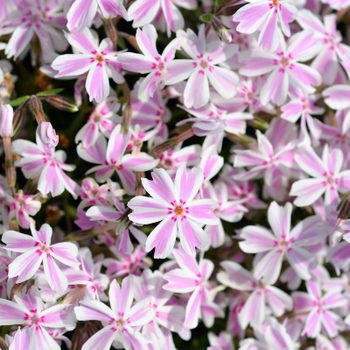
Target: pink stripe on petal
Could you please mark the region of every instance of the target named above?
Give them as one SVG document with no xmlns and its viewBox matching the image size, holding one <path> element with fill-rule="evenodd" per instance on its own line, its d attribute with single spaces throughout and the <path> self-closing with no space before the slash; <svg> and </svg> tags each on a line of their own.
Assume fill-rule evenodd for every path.
<svg viewBox="0 0 350 350">
<path fill-rule="evenodd" d="M 47 254 L 44 254 L 43 259 L 43 265 L 46 278 L 48 283 L 53 290 L 59 293 L 63 293 L 67 289 L 68 283 L 66 278 L 64 274 L 58 266 L 51 255 Z"/>
<path fill-rule="evenodd" d="M 50 247 L 52 256 L 60 262 L 65 265 L 75 267 L 73 266 L 77 266 L 78 262 L 77 258 L 78 254 L 78 249 L 76 245 L 72 243 L 66 242 L 68 243 L 59 243 L 55 244 Z"/>
<path fill-rule="evenodd" d="M 10 278 L 18 276 L 16 282 L 19 283 L 27 280 L 33 277 L 39 268 L 41 264 L 42 260 L 42 254 L 38 253 L 36 247 L 26 252 L 15 258 L 9 266 L 9 271 L 8 276 Z"/>
<path fill-rule="evenodd" d="M 103 303 L 99 301 L 93 300 L 80 301 L 80 306 L 75 307 L 74 311 L 78 320 L 84 321 L 95 320 L 105 322 L 110 322 L 114 320 L 116 316 L 108 306 Z"/>
<path fill-rule="evenodd" d="M 116 336 L 115 327 L 113 326 L 108 326 L 103 328 L 96 333 L 86 341 L 82 347 L 82 350 L 110 350 L 113 342 Z"/>
<path fill-rule="evenodd" d="M 57 71 L 56 77 L 72 77 L 81 75 L 87 72 L 91 66 L 91 61 L 89 56 L 85 54 L 67 54 L 56 57 L 52 64 L 53 69 Z"/>
<path fill-rule="evenodd" d="M 2 236 L 2 240 L 6 245 L 6 249 L 13 251 L 20 252 L 24 252 L 31 248 L 33 248 L 36 243 L 35 239 L 33 239 L 33 237 L 14 231 L 5 231 Z"/>
<path fill-rule="evenodd" d="M 89 95 L 90 101 L 94 100 L 99 103 L 106 99 L 108 97 L 110 89 L 109 81 L 106 69 L 103 64 L 95 62 L 91 67 L 87 76 L 86 85 L 86 89 Z"/>
<path fill-rule="evenodd" d="M 169 256 L 175 244 L 177 233 L 176 221 L 172 220 L 170 216 L 166 217 L 161 223 L 159 223 L 147 238 L 146 243 L 146 251 L 148 252 L 155 248 L 154 257 L 158 259 L 159 258 L 165 258 Z"/>
<path fill-rule="evenodd" d="M 25 323 L 25 317 L 27 310 L 22 306 L 18 304 L 8 300 L 2 299 L 0 299 L 0 324 L 1 326 L 12 325 L 16 325 L 16 324 L 20 325 Z"/>
<path fill-rule="evenodd" d="M 193 292 L 188 301 L 186 308 L 186 312 L 184 326 L 190 329 L 196 328 L 198 324 L 199 319 L 201 315 L 201 306 L 202 296 L 203 290 L 199 288 Z"/>
</svg>

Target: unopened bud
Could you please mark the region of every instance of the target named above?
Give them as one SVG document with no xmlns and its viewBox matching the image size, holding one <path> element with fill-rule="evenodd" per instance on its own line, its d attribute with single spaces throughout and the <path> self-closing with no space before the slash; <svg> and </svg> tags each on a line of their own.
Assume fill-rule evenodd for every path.
<svg viewBox="0 0 350 350">
<path fill-rule="evenodd" d="M 64 97 L 60 96 L 47 96 L 44 100 L 54 107 L 60 110 L 75 113 L 73 112 L 77 112 L 79 109 L 77 106 L 68 99 Z"/>
<path fill-rule="evenodd" d="M 46 121 L 47 119 L 45 113 L 44 113 L 42 104 L 38 96 L 33 95 L 29 100 L 28 103 L 29 103 L 29 107 L 36 119 L 38 124 L 39 124 Z"/>
<path fill-rule="evenodd" d="M 3 137 L 12 137 L 13 135 L 13 110 L 11 106 L 9 105 L 3 105 L 1 106 L 0 107 L 0 136 Z"/>
<path fill-rule="evenodd" d="M 39 137 L 43 144 L 50 148 L 54 148 L 58 145 L 59 139 L 59 138 L 56 133 L 50 122 L 43 122 L 38 126 L 37 130 L 37 133 Z"/>
</svg>

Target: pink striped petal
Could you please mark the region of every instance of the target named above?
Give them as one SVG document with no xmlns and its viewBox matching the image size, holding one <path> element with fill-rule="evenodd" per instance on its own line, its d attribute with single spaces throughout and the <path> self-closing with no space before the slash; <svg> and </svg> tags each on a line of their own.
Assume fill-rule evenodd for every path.
<svg viewBox="0 0 350 350">
<path fill-rule="evenodd" d="M 90 57 L 86 54 L 67 54 L 58 56 L 52 63 L 52 68 L 58 72 L 55 76 L 56 78 L 63 77 L 73 77 L 78 76 L 84 74 L 89 70 L 91 66 L 91 62 Z"/>
<path fill-rule="evenodd" d="M 5 231 L 2 236 L 2 240 L 6 245 L 6 249 L 17 252 L 24 252 L 31 248 L 35 247 L 36 241 L 31 236 L 27 235 L 14 231 Z"/>
<path fill-rule="evenodd" d="M 82 347 L 82 350 L 97 350 L 95 349 L 104 350 L 110 350 L 113 342 L 116 336 L 116 331 L 114 326 L 113 325 L 111 326 L 107 326 L 100 330 L 87 340 Z"/>
<path fill-rule="evenodd" d="M 94 100 L 99 103 L 103 101 L 108 97 L 110 89 L 109 81 L 106 69 L 103 64 L 95 62 L 90 68 L 86 81 L 86 89 L 89 95 L 90 101 Z"/>
<path fill-rule="evenodd" d="M 154 257 L 157 259 L 161 258 L 163 259 L 169 256 L 175 244 L 177 233 L 176 221 L 172 220 L 171 216 L 166 217 L 161 223 L 159 223 L 147 238 L 146 243 L 146 251 L 148 252 L 155 248 Z"/>
</svg>

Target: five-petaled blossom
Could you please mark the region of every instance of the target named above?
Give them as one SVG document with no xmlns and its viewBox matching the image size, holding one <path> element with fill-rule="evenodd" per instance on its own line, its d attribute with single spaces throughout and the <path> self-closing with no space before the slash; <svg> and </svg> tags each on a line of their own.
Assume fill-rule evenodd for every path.
<svg viewBox="0 0 350 350">
<path fill-rule="evenodd" d="M 205 309 L 205 307 L 211 304 L 215 295 L 211 292 L 211 288 L 208 280 L 213 272 L 214 266 L 211 260 L 203 259 L 198 263 L 194 257 L 180 249 L 172 251 L 179 268 L 169 271 L 163 276 L 168 283 L 164 285 L 164 289 L 173 292 L 186 294 L 191 293 L 187 302 L 185 319 L 184 324 L 186 328 L 196 328 L 202 313 Z"/>
<path fill-rule="evenodd" d="M 291 32 L 289 23 L 292 22 L 297 12 L 297 9 L 290 0 L 248 0 L 248 4 L 244 6 L 233 15 L 233 21 L 238 22 L 237 31 L 242 33 L 251 34 L 259 30 L 260 31 L 259 40 L 259 46 L 265 49 L 273 50 L 277 48 L 283 35 L 290 36 Z"/>
<path fill-rule="evenodd" d="M 302 279 L 309 279 L 311 276 L 309 270 L 314 261 L 314 257 L 309 250 L 309 247 L 323 240 L 319 232 L 327 232 L 320 219 L 315 216 L 306 219 L 300 222 L 295 228 L 291 229 L 291 221 L 292 207 L 291 203 L 287 203 L 284 207 L 279 206 L 275 201 L 268 207 L 268 221 L 272 229 L 273 233 L 261 226 L 246 226 L 241 230 L 240 237 L 244 240 L 239 243 L 241 250 L 247 253 L 259 253 L 254 269 L 254 274 L 258 279 L 263 278 L 264 282 L 271 284 L 275 283 L 280 275 L 283 259 L 286 257 L 291 266 Z"/>
<path fill-rule="evenodd" d="M 122 83 L 124 79 L 120 72 L 120 64 L 118 61 L 117 54 L 114 50 L 110 39 L 104 39 L 99 46 L 97 40 L 92 30 L 86 29 L 80 32 L 73 32 L 66 35 L 68 41 L 72 47 L 78 53 L 69 54 L 65 54 L 57 57 L 52 63 L 52 68 L 57 71 L 56 78 L 69 77 L 77 77 L 87 73 L 86 82 L 85 86 L 91 101 L 102 102 L 109 96 L 110 89 L 109 78 L 111 78 L 117 83 Z"/>
<path fill-rule="evenodd" d="M 306 283 L 307 293 L 303 292 L 297 292 L 293 293 L 293 298 L 295 305 L 295 312 L 305 315 L 305 325 L 302 333 L 314 338 L 319 335 L 322 328 L 325 330 L 329 337 L 335 337 L 338 333 L 339 327 L 341 324 L 341 318 L 331 309 L 336 309 L 346 305 L 347 301 L 342 294 L 339 289 L 336 288 L 323 294 L 320 285 L 316 282 L 311 280 Z"/>
<path fill-rule="evenodd" d="M 221 42 L 215 40 L 213 43 L 207 42 L 205 34 L 205 29 L 202 25 L 199 29 L 198 36 L 191 30 L 177 32 L 177 37 L 182 49 L 191 59 L 181 59 L 175 60 L 168 64 L 168 73 L 170 76 L 167 80 L 167 84 L 176 84 L 188 78 L 183 94 L 184 104 L 186 108 L 198 108 L 202 107 L 209 102 L 210 96 L 209 84 L 216 90 L 218 94 L 227 99 L 232 97 L 236 94 L 235 86 L 238 82 L 238 77 L 236 73 L 229 69 L 219 66 L 232 57 L 236 50 L 235 46 L 231 45 L 225 45 Z"/>
<path fill-rule="evenodd" d="M 295 89 L 299 88 L 308 93 L 312 93 L 315 89 L 322 81 L 320 73 L 316 70 L 302 63 L 311 59 L 318 53 L 319 47 L 315 41 L 311 33 L 306 31 L 297 33 L 290 38 L 287 45 L 283 39 L 280 40 L 280 47 L 275 51 L 260 51 L 252 52 L 251 57 L 247 59 L 246 63 L 240 70 L 240 74 L 251 77 L 266 75 L 267 77 L 260 91 L 260 99 L 263 104 L 267 104 L 270 101 L 278 105 L 282 105 L 286 100 L 288 95 Z"/>
<path fill-rule="evenodd" d="M 146 251 L 150 251 L 155 248 L 154 258 L 163 258 L 168 257 L 171 253 L 175 244 L 176 238 L 179 237 L 182 248 L 189 254 L 194 255 L 196 247 L 202 250 L 206 248 L 209 242 L 207 236 L 202 228 L 203 225 L 209 225 L 216 224 L 218 219 L 213 212 L 213 201 L 209 199 L 196 198 L 204 181 L 202 169 L 196 168 L 188 169 L 183 165 L 177 169 L 174 182 L 168 173 L 163 169 L 155 169 L 152 173 L 152 181 L 145 178 L 142 179 L 143 188 L 153 197 L 137 196 L 130 200 L 128 205 L 133 211 L 129 216 L 130 220 L 139 224 L 148 224 L 160 222 L 146 239 Z"/>
<path fill-rule="evenodd" d="M 328 144 L 323 148 L 322 158 L 319 157 L 312 148 L 307 146 L 302 148 L 295 156 L 296 162 L 303 171 L 312 178 L 302 179 L 294 182 L 291 188 L 290 195 L 298 197 L 294 200 L 294 204 L 298 206 L 305 206 L 313 204 L 318 199 L 325 194 L 325 202 L 333 205 L 338 198 L 340 193 L 347 192 L 350 188 L 350 170 L 342 170 L 343 166 L 343 154 L 341 150 L 337 149 L 329 149 Z"/>
<path fill-rule="evenodd" d="M 150 322 L 154 316 L 153 312 L 148 306 L 148 299 L 134 303 L 134 287 L 131 277 L 126 277 L 123 281 L 120 287 L 116 280 L 111 281 L 109 289 L 109 297 L 110 307 L 100 301 L 92 300 L 81 301 L 79 306 L 75 307 L 75 312 L 78 320 L 85 321 L 94 320 L 103 322 L 103 328 L 96 333 L 83 345 L 82 350 L 110 349 L 112 343 L 116 343 L 120 348 L 147 350 L 148 346 L 147 338 L 140 333 L 139 329 Z"/>
<path fill-rule="evenodd" d="M 68 304 L 63 304 L 45 305 L 42 301 L 38 290 L 33 288 L 23 296 L 15 295 L 12 301 L 4 299 L 0 299 L 0 326 L 18 325 L 23 327 L 17 330 L 14 336 L 15 340 L 10 347 L 11 350 L 32 349 L 42 349 L 59 350 L 61 348 L 51 335 L 53 330 L 66 328 L 68 330 L 74 329 L 74 318 L 72 305 Z"/>
<path fill-rule="evenodd" d="M 22 139 L 18 139 L 13 142 L 13 146 L 14 152 L 18 153 L 22 158 L 16 161 L 15 165 L 21 168 L 25 177 L 29 179 L 38 179 L 38 190 L 44 195 L 51 193 L 53 197 L 60 195 L 65 189 L 72 194 L 73 197 L 77 197 L 78 185 L 66 175 L 65 171 L 73 171 L 76 167 L 64 163 L 66 156 L 65 151 L 55 151 L 58 141 L 58 137 L 55 132 L 50 123 L 44 122 L 38 126 L 36 133 L 36 143 Z"/>
<path fill-rule="evenodd" d="M 75 244 L 67 242 L 52 244 L 52 228 L 47 224 L 43 224 L 38 231 L 31 224 L 31 235 L 28 235 L 14 231 L 6 231 L 2 236 L 2 240 L 6 245 L 6 250 L 19 253 L 14 259 L 9 266 L 8 277 L 16 277 L 16 284 L 31 279 L 43 264 L 45 276 L 51 288 L 58 292 L 64 292 L 67 288 L 67 279 L 60 266 L 62 264 L 67 266 L 76 267 L 78 264 L 77 256 L 78 250 Z"/>
</svg>

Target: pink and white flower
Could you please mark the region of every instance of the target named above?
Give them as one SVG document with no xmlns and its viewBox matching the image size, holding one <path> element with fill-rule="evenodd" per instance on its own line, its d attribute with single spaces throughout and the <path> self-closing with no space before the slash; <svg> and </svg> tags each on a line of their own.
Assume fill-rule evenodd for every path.
<svg viewBox="0 0 350 350">
<path fill-rule="evenodd" d="M 248 0 L 246 5 L 240 8 L 233 16 L 233 22 L 239 22 L 236 31 L 247 34 L 251 34 L 260 31 L 259 39 L 258 41 L 261 48 L 269 50 L 276 50 L 280 41 L 283 37 L 283 35 L 290 36 L 291 32 L 289 23 L 293 21 L 297 13 L 297 9 L 290 0 Z"/>
<path fill-rule="evenodd" d="M 261 51 L 253 52 L 251 57 L 247 58 L 246 63 L 243 68 L 240 69 L 240 73 L 245 76 L 251 77 L 264 76 L 266 80 L 260 90 L 260 97 L 262 104 L 266 105 L 270 101 L 278 105 L 283 104 L 293 89 L 300 89 L 307 93 L 311 93 L 315 91 L 315 86 L 318 86 L 322 80 L 320 74 L 314 69 L 302 63 L 311 59 L 319 52 L 319 48 L 312 34 L 308 32 L 300 32 L 289 38 L 288 45 L 282 38 L 280 41 L 280 47 L 275 51 Z"/>
<path fill-rule="evenodd" d="M 14 301 L 4 299 L 0 299 L 0 326 L 16 325 L 23 326 L 15 332 L 13 341 L 10 347 L 11 350 L 30 349 L 43 349 L 48 348 L 54 350 L 62 349 L 51 335 L 54 330 L 63 329 L 70 330 L 74 329 L 75 323 L 74 317 L 72 314 L 72 306 L 68 304 L 58 304 L 50 306 L 45 305 L 42 301 L 37 290 L 31 289 L 28 293 L 22 296 L 14 295 Z"/>
<path fill-rule="evenodd" d="M 209 260 L 203 259 L 197 262 L 194 256 L 189 255 L 184 251 L 179 249 L 172 252 L 179 267 L 166 273 L 163 278 L 168 282 L 162 287 L 166 290 L 178 293 L 190 294 L 186 307 L 186 313 L 184 322 L 184 326 L 191 329 L 197 327 L 199 319 L 206 306 L 210 305 L 213 301 L 215 294 L 211 293 L 211 289 L 209 281 L 208 281 L 213 271 L 214 267 L 213 263 Z"/>
<path fill-rule="evenodd" d="M 236 94 L 235 87 L 238 81 L 237 74 L 231 70 L 220 66 L 222 64 L 233 56 L 237 48 L 232 45 L 225 45 L 221 42 L 217 40 L 211 42 L 206 38 L 204 25 L 199 28 L 198 36 L 191 30 L 177 32 L 177 37 L 181 46 L 184 51 L 191 59 L 181 59 L 172 61 L 168 66 L 168 73 L 171 77 L 168 76 L 167 83 L 169 85 L 175 84 L 188 79 L 183 93 L 184 105 L 188 108 L 198 108 L 202 107 L 210 101 L 210 93 L 209 84 L 213 87 L 219 95 L 227 99 L 231 98 Z"/>
<path fill-rule="evenodd" d="M 79 251 L 74 243 L 61 243 L 51 244 L 52 236 L 52 228 L 47 224 L 43 224 L 38 231 L 31 224 L 31 236 L 14 231 L 6 231 L 2 236 L 2 240 L 6 245 L 6 249 L 20 254 L 10 263 L 8 274 L 9 278 L 17 277 L 16 284 L 31 279 L 43 264 L 45 276 L 51 288 L 58 292 L 64 292 L 67 288 L 67 279 L 59 264 L 75 267 L 78 265 L 77 255 Z"/>
<path fill-rule="evenodd" d="M 58 143 L 58 138 L 50 123 L 43 123 L 37 127 L 36 138 L 36 143 L 22 139 L 15 140 L 13 143 L 14 152 L 18 153 L 22 158 L 16 161 L 15 165 L 21 168 L 25 177 L 29 179 L 33 179 L 38 181 L 38 190 L 44 195 L 51 193 L 53 197 L 60 195 L 65 189 L 72 194 L 73 197 L 77 198 L 78 185 L 66 175 L 65 171 L 73 171 L 76 166 L 64 164 L 66 156 L 65 151 L 55 151 L 55 147 Z"/>
<path fill-rule="evenodd" d="M 73 32 L 66 35 L 68 41 L 72 47 L 77 53 L 69 54 L 65 54 L 57 57 L 52 63 L 52 68 L 57 71 L 56 78 L 71 77 L 79 77 L 87 72 L 86 82 L 85 86 L 90 98 L 90 101 L 94 100 L 99 103 L 106 99 L 109 95 L 110 89 L 109 78 L 111 78 L 118 84 L 122 83 L 124 79 L 120 72 L 120 64 L 118 61 L 117 54 L 114 50 L 110 39 L 104 39 L 98 46 L 98 42 L 92 31 L 87 28 L 80 32 Z"/>
<path fill-rule="evenodd" d="M 325 195 L 325 202 L 328 204 L 333 204 L 337 203 L 339 196 L 339 192 L 344 193 L 350 189 L 350 170 L 342 170 L 343 166 L 343 153 L 338 149 L 330 150 L 327 144 L 323 150 L 322 158 L 319 157 L 312 148 L 306 146 L 301 149 L 295 157 L 295 161 L 304 172 L 312 178 L 302 179 L 294 182 L 291 188 L 290 195 L 298 197 L 294 200 L 294 204 L 298 206 L 306 206 L 312 204 L 323 195 Z"/>
<path fill-rule="evenodd" d="M 88 173 L 96 172 L 96 177 L 98 181 L 106 181 L 116 171 L 123 186 L 129 193 L 133 193 L 135 189 L 135 176 L 132 171 L 147 171 L 153 169 L 157 164 L 159 162 L 149 155 L 143 152 L 140 152 L 136 154 L 125 154 L 128 145 L 130 140 L 130 130 L 124 132 L 120 124 L 113 129 L 107 144 L 106 140 L 103 136 L 99 136 L 95 144 L 89 148 L 85 148 L 82 144 L 78 145 L 77 151 L 80 157 L 85 160 L 92 163 L 99 164 L 88 171 Z"/>
<path fill-rule="evenodd" d="M 323 295 L 319 284 L 314 281 L 309 281 L 306 283 L 307 293 L 303 292 L 297 292 L 293 293 L 293 298 L 295 305 L 295 309 L 297 313 L 308 314 L 305 318 L 305 325 L 302 333 L 313 338 L 320 334 L 322 328 L 326 333 L 329 337 L 333 337 L 337 335 L 342 325 L 341 319 L 334 309 L 337 309 L 347 304 L 347 301 L 338 289 L 328 291 Z"/>
<path fill-rule="evenodd" d="M 146 240 L 146 251 L 150 251 L 155 247 L 154 258 L 165 258 L 170 255 L 174 247 L 177 237 L 179 237 L 182 248 L 189 254 L 194 255 L 196 247 L 202 250 L 208 245 L 208 239 L 202 228 L 205 224 L 209 225 L 216 224 L 218 219 L 213 212 L 213 202 L 208 199 L 195 199 L 202 185 L 204 180 L 202 171 L 197 168 L 188 169 L 183 165 L 176 171 L 175 181 L 173 181 L 167 172 L 163 169 L 157 169 L 152 172 L 152 180 L 142 178 L 142 184 L 146 191 L 150 194 L 152 198 L 141 196 L 134 197 L 127 205 L 134 211 L 129 215 L 130 220 L 138 224 L 151 224 L 161 221 L 153 230 Z"/>
<path fill-rule="evenodd" d="M 82 350 L 94 350 L 98 348 L 109 350 L 114 343 L 123 348 L 146 350 L 148 349 L 148 340 L 140 333 L 139 329 L 150 322 L 154 315 L 152 311 L 148 306 L 148 300 L 146 300 L 134 303 L 134 288 L 132 283 L 132 279 L 129 277 L 123 280 L 120 287 L 115 279 L 110 285 L 109 292 L 109 297 L 110 307 L 103 303 L 97 300 L 85 301 L 81 301 L 80 306 L 75 307 L 75 313 L 78 320 L 85 321 L 94 320 L 102 322 L 103 328 L 96 333 L 83 345 Z"/>
</svg>

